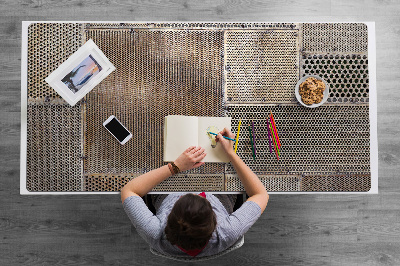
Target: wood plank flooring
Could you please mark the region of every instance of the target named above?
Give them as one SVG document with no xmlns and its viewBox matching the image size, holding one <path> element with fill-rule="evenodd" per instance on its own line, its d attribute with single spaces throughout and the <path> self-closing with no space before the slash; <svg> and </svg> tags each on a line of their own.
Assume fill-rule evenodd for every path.
<svg viewBox="0 0 400 266">
<path fill-rule="evenodd" d="M 400 1 L 363 0 L 261 1 L 172 1 L 137 1 L 117 0 L 83 1 L 79 0 L 65 1 L 15 1 L 9 0 L 0 2 L 0 166 L 0 265 L 169 265 L 181 264 L 153 256 L 144 241 L 139 237 L 123 210 L 118 195 L 70 196 L 19 196 L 20 101 L 21 21 L 30 20 L 166 21 L 336 21 L 376 21 L 379 158 L 379 195 L 364 196 L 350 195 L 272 195 L 265 213 L 246 235 L 244 246 L 226 256 L 202 264 L 213 265 L 400 265 L 400 141 L 400 96 L 398 86 L 400 79 L 400 16 Z"/>
</svg>

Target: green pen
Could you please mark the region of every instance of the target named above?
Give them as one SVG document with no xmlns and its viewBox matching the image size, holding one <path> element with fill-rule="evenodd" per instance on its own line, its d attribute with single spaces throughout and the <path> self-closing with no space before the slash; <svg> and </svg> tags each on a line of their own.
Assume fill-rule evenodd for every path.
<svg viewBox="0 0 400 266">
<path fill-rule="evenodd" d="M 248 128 L 250 139 L 251 144 L 252 148 L 252 151 L 253 159 L 256 160 L 255 157 L 254 147 L 252 134 L 251 130 L 251 126 L 248 126 Z"/>
</svg>

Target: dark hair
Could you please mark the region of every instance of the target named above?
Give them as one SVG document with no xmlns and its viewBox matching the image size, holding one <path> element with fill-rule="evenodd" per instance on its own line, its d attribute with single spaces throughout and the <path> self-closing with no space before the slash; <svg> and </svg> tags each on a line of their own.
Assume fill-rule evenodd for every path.
<svg viewBox="0 0 400 266">
<path fill-rule="evenodd" d="M 186 250 L 200 249 L 205 246 L 212 235 L 217 223 L 215 214 L 209 201 L 202 197 L 189 193 L 177 200 L 168 217 L 165 233 L 168 240 L 171 244 L 179 246 Z"/>
</svg>

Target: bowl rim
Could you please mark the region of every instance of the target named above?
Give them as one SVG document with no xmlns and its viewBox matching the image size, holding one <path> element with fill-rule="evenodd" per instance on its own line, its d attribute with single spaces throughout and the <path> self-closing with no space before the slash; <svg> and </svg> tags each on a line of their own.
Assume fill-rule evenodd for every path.
<svg viewBox="0 0 400 266">
<path fill-rule="evenodd" d="M 317 75 L 305 75 L 298 81 L 295 87 L 295 93 L 297 101 L 302 105 L 308 108 L 315 108 L 320 106 L 326 102 L 329 97 L 330 92 L 330 88 L 327 82 L 321 77 Z M 308 77 L 313 77 L 323 81 L 325 85 L 324 96 L 321 102 L 317 104 L 307 105 L 306 104 L 302 102 L 301 97 L 299 93 L 299 88 L 300 84 L 304 82 Z"/>
</svg>

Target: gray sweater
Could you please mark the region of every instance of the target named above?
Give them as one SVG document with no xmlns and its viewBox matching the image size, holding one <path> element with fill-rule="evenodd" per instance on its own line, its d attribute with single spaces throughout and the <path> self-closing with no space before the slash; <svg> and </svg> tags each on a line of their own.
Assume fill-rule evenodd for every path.
<svg viewBox="0 0 400 266">
<path fill-rule="evenodd" d="M 164 231 L 169 213 L 177 200 L 186 193 L 175 193 L 167 196 L 162 203 L 156 215 L 153 214 L 148 208 L 140 196 L 132 196 L 124 200 L 123 206 L 129 218 L 140 236 L 154 249 L 164 254 L 174 256 L 191 257 L 175 246 L 170 244 L 166 237 Z M 215 196 L 210 193 L 206 193 L 206 197 L 211 204 L 217 219 L 217 226 L 212 236 L 207 245 L 197 257 L 208 256 L 219 253 L 233 245 L 241 236 L 245 234 L 261 215 L 261 209 L 255 202 L 247 201 L 237 210 L 231 214 L 228 213 L 220 201 Z"/>
</svg>

